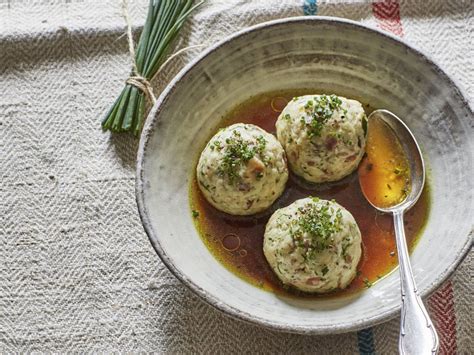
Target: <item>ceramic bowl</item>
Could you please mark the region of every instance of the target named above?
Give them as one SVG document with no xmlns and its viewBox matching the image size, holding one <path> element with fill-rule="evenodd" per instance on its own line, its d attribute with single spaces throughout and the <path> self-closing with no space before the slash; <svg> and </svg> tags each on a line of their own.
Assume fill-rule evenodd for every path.
<svg viewBox="0 0 474 355">
<path fill-rule="evenodd" d="M 141 138 L 138 156 L 136 193 L 139 210 L 144 227 L 155 250 L 171 271 L 186 285 L 210 304 L 234 317 L 284 331 L 318 334 L 352 331 L 384 321 L 398 314 L 400 309 L 399 275 L 397 271 L 356 296 L 318 300 L 288 299 L 252 286 L 227 270 L 211 255 L 196 231 L 190 211 L 188 189 L 200 151 L 226 113 L 252 96 L 280 89 L 316 88 L 325 93 L 335 93 L 348 97 L 362 97 L 374 107 L 389 109 L 405 120 L 421 146 L 428 165 L 432 200 L 430 216 L 420 241 L 411 258 L 416 281 L 423 297 L 429 295 L 451 274 L 470 248 L 474 207 L 472 191 L 473 113 L 459 89 L 443 71 L 423 54 L 395 37 L 347 20 L 324 17 L 300 17 L 267 22 L 236 33 L 210 48 L 184 68 L 165 89 L 148 117 Z"/>
</svg>

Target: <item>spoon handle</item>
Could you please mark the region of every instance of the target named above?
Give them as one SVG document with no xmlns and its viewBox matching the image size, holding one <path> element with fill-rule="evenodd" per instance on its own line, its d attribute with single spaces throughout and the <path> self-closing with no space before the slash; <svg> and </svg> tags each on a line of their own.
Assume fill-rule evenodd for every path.
<svg viewBox="0 0 474 355">
<path fill-rule="evenodd" d="M 394 212 L 394 221 L 400 273 L 402 303 L 399 345 L 399 351 L 401 355 L 422 354 L 436 354 L 438 349 L 439 343 L 438 336 L 432 322 L 420 297 L 414 279 L 410 263 L 404 228 L 403 211 Z"/>
</svg>

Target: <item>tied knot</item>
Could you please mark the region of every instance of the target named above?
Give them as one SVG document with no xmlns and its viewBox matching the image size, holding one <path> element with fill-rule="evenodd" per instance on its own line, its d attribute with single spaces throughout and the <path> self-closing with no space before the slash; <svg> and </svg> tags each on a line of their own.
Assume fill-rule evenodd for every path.
<svg viewBox="0 0 474 355">
<path fill-rule="evenodd" d="M 151 100 L 153 104 L 156 103 L 156 98 L 153 92 L 153 89 L 149 81 L 144 77 L 136 74 L 131 76 L 126 80 L 126 84 L 128 84 L 132 85 L 136 87 L 145 94 L 146 97 Z"/>
</svg>

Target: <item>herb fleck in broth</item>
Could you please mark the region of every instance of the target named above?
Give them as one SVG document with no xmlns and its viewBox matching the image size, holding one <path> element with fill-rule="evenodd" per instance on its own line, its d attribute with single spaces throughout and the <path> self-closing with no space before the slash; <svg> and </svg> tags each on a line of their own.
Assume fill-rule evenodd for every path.
<svg viewBox="0 0 474 355">
<path fill-rule="evenodd" d="M 376 211 L 365 199 L 361 191 L 357 171 L 339 182 L 327 184 L 311 185 L 290 174 L 285 192 L 268 210 L 261 214 L 253 216 L 232 216 L 217 210 L 208 203 L 200 191 L 195 177 L 191 180 L 190 189 L 191 210 L 199 215 L 193 219 L 202 239 L 212 254 L 228 269 L 238 276 L 254 285 L 276 293 L 292 296 L 315 297 L 328 297 L 356 292 L 371 285 L 394 269 L 398 263 L 391 215 L 384 215 Z M 359 273 L 347 289 L 324 295 L 309 295 L 284 287 L 267 263 L 263 253 L 263 237 L 266 223 L 271 215 L 276 209 L 287 206 L 296 200 L 310 196 L 314 196 L 329 200 L 334 199 L 352 213 L 361 231 L 363 243 L 363 253 L 358 267 Z M 314 90 L 296 90 L 285 92 L 279 92 L 262 95 L 252 99 L 236 108 L 222 121 L 221 128 L 238 122 L 255 124 L 271 133 L 275 133 L 275 123 L 279 114 L 289 100 L 296 96 L 318 92 Z M 405 225 L 407 241 L 411 251 L 413 249 L 427 219 L 429 211 L 429 200 L 428 185 L 417 203 L 405 216 Z M 367 115 L 373 110 L 369 105 L 363 105 Z"/>
</svg>

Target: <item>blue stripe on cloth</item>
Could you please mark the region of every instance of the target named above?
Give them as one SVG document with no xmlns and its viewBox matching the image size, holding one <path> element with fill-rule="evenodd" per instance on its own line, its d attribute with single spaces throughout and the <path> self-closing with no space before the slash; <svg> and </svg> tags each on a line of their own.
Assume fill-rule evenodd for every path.
<svg viewBox="0 0 474 355">
<path fill-rule="evenodd" d="M 303 9 L 304 15 L 316 15 L 318 8 L 317 4 L 317 0 L 304 0 Z"/>
<path fill-rule="evenodd" d="M 368 328 L 362 330 L 357 333 L 358 339 L 358 343 L 359 351 L 361 355 L 372 355 L 376 354 L 375 352 L 374 337 L 373 333 L 372 328 Z"/>
</svg>

